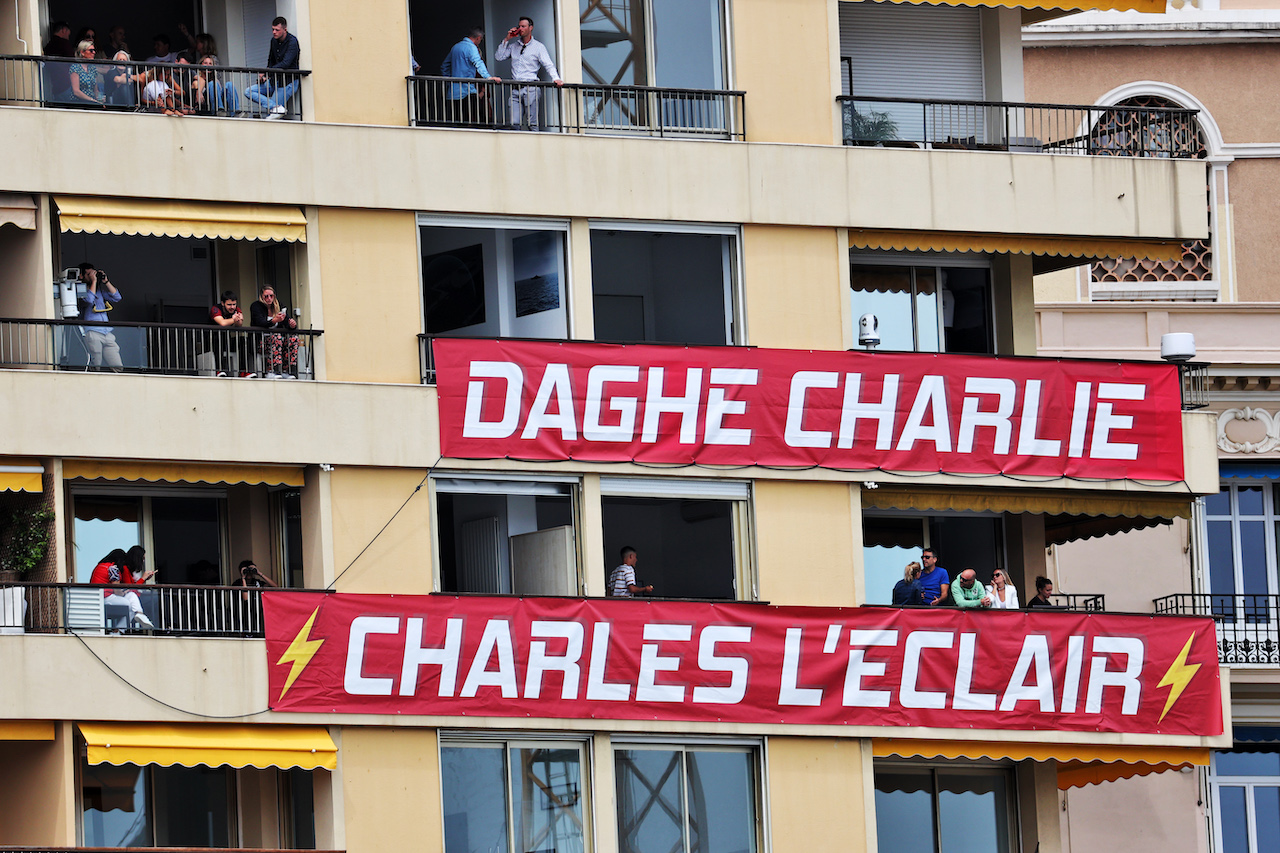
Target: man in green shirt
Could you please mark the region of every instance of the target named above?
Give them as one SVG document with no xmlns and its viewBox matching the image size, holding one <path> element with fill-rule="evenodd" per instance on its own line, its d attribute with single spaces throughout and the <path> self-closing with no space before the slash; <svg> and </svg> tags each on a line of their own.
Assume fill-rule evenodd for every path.
<svg viewBox="0 0 1280 853">
<path fill-rule="evenodd" d="M 976 571 L 971 568 L 967 568 L 960 573 L 956 582 L 950 588 L 955 605 L 960 608 L 977 608 L 988 607 L 987 592 L 985 586 L 976 580 Z"/>
</svg>

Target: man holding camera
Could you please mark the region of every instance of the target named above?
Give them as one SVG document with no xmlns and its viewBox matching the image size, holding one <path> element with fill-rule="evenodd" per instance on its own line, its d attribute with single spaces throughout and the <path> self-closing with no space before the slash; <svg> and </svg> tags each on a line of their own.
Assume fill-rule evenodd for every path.
<svg viewBox="0 0 1280 853">
<path fill-rule="evenodd" d="M 79 265 L 81 281 L 86 284 L 86 293 L 79 298 L 83 304 L 82 321 L 94 325 L 84 327 L 84 343 L 89 356 L 91 367 L 100 369 L 104 366 L 118 373 L 122 368 L 120 350 L 112 328 L 106 325 L 108 311 L 123 298 L 120 293 L 110 281 L 105 271 L 98 270 L 92 263 L 84 262 Z"/>
<path fill-rule="evenodd" d="M 275 583 L 265 576 L 261 574 L 253 560 L 243 560 L 239 565 L 240 577 L 232 583 L 232 587 L 241 587 L 247 589 L 241 596 L 246 602 L 250 598 L 247 588 L 277 587 Z"/>
</svg>

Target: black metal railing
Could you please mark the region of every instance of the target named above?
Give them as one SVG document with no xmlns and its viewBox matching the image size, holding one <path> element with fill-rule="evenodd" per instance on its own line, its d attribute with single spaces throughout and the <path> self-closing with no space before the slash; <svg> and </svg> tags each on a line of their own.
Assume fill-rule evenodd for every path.
<svg viewBox="0 0 1280 853">
<path fill-rule="evenodd" d="M 1187 362 L 1179 365 L 1182 407 L 1183 411 L 1201 409 L 1209 406 L 1208 391 L 1208 364 Z"/>
<path fill-rule="evenodd" d="M 436 385 L 436 372 L 432 344 L 433 336 L 425 334 L 418 334 L 421 381 L 423 385 Z"/>
<path fill-rule="evenodd" d="M 57 58 L 0 55 L 0 104 L 135 112 L 139 111 L 233 117 L 303 119 L 301 81 L 310 71 L 259 68 Z"/>
<path fill-rule="evenodd" d="M 91 324 L 73 320 L 36 320 L 0 318 L 0 369 L 13 368 L 145 373 L 149 374 L 314 379 L 315 344 L 322 330 L 300 329 L 281 332 L 252 328 L 229 328 L 201 325 L 150 323 Z"/>
<path fill-rule="evenodd" d="M 0 633 L 73 633 L 91 635 L 140 632 L 166 636 L 198 636 L 254 638 L 263 636 L 262 589 L 188 585 L 114 585 L 16 583 L 0 585 Z M 140 612 L 145 619 L 134 618 L 135 612 Z"/>
<path fill-rule="evenodd" d="M 1105 611 L 1105 594 L 1080 594 L 1054 593 L 1049 596 L 1052 604 L 1061 608 L 1076 611 L 1100 612 Z"/>
<path fill-rule="evenodd" d="M 1168 595 L 1154 600 L 1155 613 L 1166 615 L 1190 615 L 1209 616 L 1216 621 L 1220 663 L 1239 665 L 1280 665 L 1280 595 L 1245 594 L 1181 593 Z"/>
<path fill-rule="evenodd" d="M 940 149 L 979 150 L 1087 155 L 1194 159 L 1201 152 L 1195 110 L 1114 106 L 1110 107 L 988 101 L 947 101 L 841 95 L 844 145 Z"/>
<path fill-rule="evenodd" d="M 495 81 L 461 78 L 418 76 L 407 78 L 410 118 L 415 126 L 548 131 L 562 133 L 610 133 L 673 137 L 701 137 L 744 140 L 744 92 L 737 91 L 584 84 L 557 85 L 542 81 Z"/>
</svg>

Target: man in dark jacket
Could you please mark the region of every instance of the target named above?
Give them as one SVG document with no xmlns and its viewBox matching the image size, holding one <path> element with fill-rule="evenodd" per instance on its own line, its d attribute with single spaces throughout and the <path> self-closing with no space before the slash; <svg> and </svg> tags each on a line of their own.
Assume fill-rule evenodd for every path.
<svg viewBox="0 0 1280 853">
<path fill-rule="evenodd" d="M 299 76 L 284 72 L 295 71 L 299 68 L 300 45 L 297 38 L 287 31 L 287 20 L 277 16 L 272 22 L 272 36 L 269 45 L 266 67 L 271 70 L 259 74 L 259 83 L 249 86 L 244 93 L 247 99 L 260 105 L 267 119 L 280 119 L 287 115 L 289 102 L 299 87 Z"/>
</svg>

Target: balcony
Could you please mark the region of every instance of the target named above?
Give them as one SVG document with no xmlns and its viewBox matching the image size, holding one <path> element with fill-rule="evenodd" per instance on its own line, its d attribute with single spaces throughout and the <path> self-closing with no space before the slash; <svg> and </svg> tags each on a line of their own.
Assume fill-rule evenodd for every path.
<svg viewBox="0 0 1280 853">
<path fill-rule="evenodd" d="M 1165 596 L 1154 600 L 1156 615 L 1192 615 L 1213 617 L 1217 625 L 1219 658 L 1221 663 L 1234 666 L 1257 667 L 1272 667 L 1280 665 L 1280 595 L 1246 594 L 1180 593 Z"/>
<path fill-rule="evenodd" d="M 264 637 L 261 598 L 263 589 L 186 585 L 116 585 L 15 583 L 0 587 L 0 634 L 71 634 L 82 636 L 113 634 L 142 634 L 171 637 L 260 638 Z M 152 624 L 152 628 L 141 627 L 131 619 L 130 605 L 122 600 L 125 593 L 136 593 L 143 613 Z M 105 593 L 121 593 L 110 601 Z"/>
<path fill-rule="evenodd" d="M 460 78 L 418 76 L 407 78 L 410 118 L 414 126 L 503 130 L 541 130 L 554 133 L 635 135 L 668 138 L 703 138 L 744 141 L 744 92 L 617 85 L 575 84 L 556 85 L 542 81 L 499 82 Z"/>
<path fill-rule="evenodd" d="M 225 66 L 204 66 L 5 55 L 0 57 L 0 105 L 32 106 L 63 109 L 105 110 L 120 112 L 144 112 L 260 119 L 273 118 L 304 120 L 300 84 L 311 71 Z M 72 66 L 86 65 L 98 71 L 96 87 L 78 98 L 69 87 Z M 283 116 L 272 112 L 278 106 L 286 108 Z"/>
<path fill-rule="evenodd" d="M 1123 157 L 1197 159 L 1201 152 L 1194 110 L 1066 105 L 987 101 L 949 101 L 840 95 L 837 99 L 842 107 L 844 145 L 939 150 L 969 150 Z"/>
<path fill-rule="evenodd" d="M 315 346 L 323 330 L 295 330 L 285 333 L 243 328 L 234 329 L 207 325 L 159 323 L 111 323 L 105 335 L 93 325 L 77 321 L 0 318 L 0 369 L 20 369 L 121 372 L 157 375 L 196 376 L 258 376 L 314 380 Z"/>
</svg>

